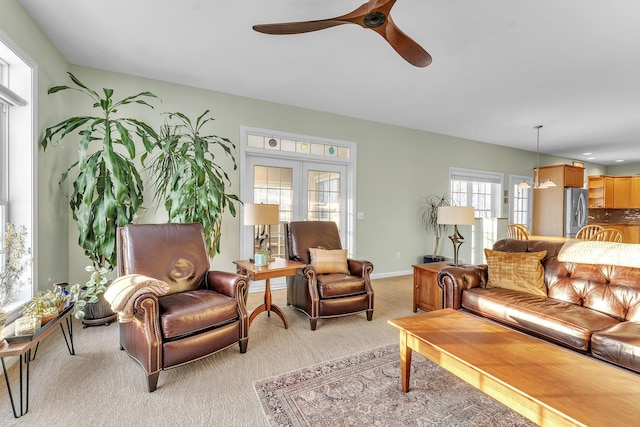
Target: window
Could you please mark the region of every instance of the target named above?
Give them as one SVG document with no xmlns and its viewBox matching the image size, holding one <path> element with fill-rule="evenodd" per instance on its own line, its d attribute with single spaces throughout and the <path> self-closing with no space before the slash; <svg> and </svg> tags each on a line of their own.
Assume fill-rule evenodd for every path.
<svg viewBox="0 0 640 427">
<path fill-rule="evenodd" d="M 511 191 L 509 223 L 525 224 L 530 230 L 532 227 L 531 215 L 532 197 L 532 191 L 529 189 L 524 189 L 518 188 L 519 184 L 526 181 L 529 185 L 532 185 L 532 180 L 531 176 L 524 176 L 510 175 L 510 187 Z"/>
<path fill-rule="evenodd" d="M 475 216 L 478 218 L 488 218 L 499 217 L 502 213 L 500 192 L 501 192 L 503 176 L 501 173 L 477 170 L 456 168 L 450 168 L 450 192 L 452 204 L 458 206 L 473 206 L 475 210 Z"/>
<path fill-rule="evenodd" d="M 29 240 L 27 244 L 35 255 L 35 184 L 36 180 L 35 171 L 36 144 L 34 140 L 34 119 L 35 109 L 33 103 L 35 88 L 35 63 L 10 41 L 8 37 L 0 31 L 0 237 L 4 238 L 4 229 L 7 222 L 26 226 Z M 15 302 L 5 307 L 11 321 L 19 316 L 21 305 L 32 297 L 37 286 L 34 265 L 25 279 L 29 279 L 32 285 L 24 288 Z"/>
</svg>

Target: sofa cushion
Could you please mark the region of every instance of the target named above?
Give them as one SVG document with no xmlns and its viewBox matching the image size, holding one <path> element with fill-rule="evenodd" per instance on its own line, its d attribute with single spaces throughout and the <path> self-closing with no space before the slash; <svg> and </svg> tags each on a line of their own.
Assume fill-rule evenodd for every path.
<svg viewBox="0 0 640 427">
<path fill-rule="evenodd" d="M 602 359 L 638 372 L 640 372 L 640 322 L 623 322 L 599 331 L 593 333 L 591 344 L 591 350 L 593 355 L 598 358 Z"/>
<path fill-rule="evenodd" d="M 512 326 L 576 350 L 584 352 L 589 351 L 592 331 L 604 329 L 619 323 L 617 319 L 587 308 L 542 296 L 514 290 L 497 288 L 475 288 L 465 290 L 462 295 L 462 307 L 467 310 Z"/>
<path fill-rule="evenodd" d="M 161 313 L 160 314 L 162 331 L 164 339 L 170 339 L 184 336 L 210 328 L 234 321 L 238 318 L 238 312 L 237 303 L 235 299 L 211 290 L 195 290 L 163 296 L 158 299 Z"/>
<path fill-rule="evenodd" d="M 546 296 L 547 293 L 544 281 L 544 269 L 540 261 L 546 257 L 547 251 L 533 252 L 521 252 L 511 253 L 486 249 L 484 251 L 488 267 L 488 280 L 487 287 L 502 288 L 516 290 L 538 295 Z"/>
<path fill-rule="evenodd" d="M 349 274 L 347 259 L 347 249 L 339 249 L 329 250 L 321 248 L 309 248 L 310 254 L 311 264 L 318 274 L 327 274 L 338 273 Z"/>
</svg>

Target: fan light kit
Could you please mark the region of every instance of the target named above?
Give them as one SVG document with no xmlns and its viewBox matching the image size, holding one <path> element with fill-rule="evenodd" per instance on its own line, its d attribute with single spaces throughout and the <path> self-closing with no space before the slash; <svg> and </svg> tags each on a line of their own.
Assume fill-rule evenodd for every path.
<svg viewBox="0 0 640 427">
<path fill-rule="evenodd" d="M 400 56 L 416 67 L 425 67 L 431 64 L 432 60 L 431 56 L 417 43 L 398 28 L 390 16 L 390 11 L 397 0 L 371 0 L 349 13 L 333 18 L 319 20 L 283 23 L 254 25 L 253 29 L 258 32 L 275 35 L 296 34 L 316 31 L 344 24 L 356 24 L 366 29 L 371 29 L 383 37 Z"/>
</svg>

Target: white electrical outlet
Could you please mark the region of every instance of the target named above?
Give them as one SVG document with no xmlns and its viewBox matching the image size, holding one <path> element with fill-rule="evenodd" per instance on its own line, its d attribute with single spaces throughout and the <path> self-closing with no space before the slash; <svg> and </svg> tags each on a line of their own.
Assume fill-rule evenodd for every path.
<svg viewBox="0 0 640 427">
<path fill-rule="evenodd" d="M 397 251 L 396 254 L 396 259 L 400 259 L 401 257 L 401 255 L 399 251 Z"/>
</svg>

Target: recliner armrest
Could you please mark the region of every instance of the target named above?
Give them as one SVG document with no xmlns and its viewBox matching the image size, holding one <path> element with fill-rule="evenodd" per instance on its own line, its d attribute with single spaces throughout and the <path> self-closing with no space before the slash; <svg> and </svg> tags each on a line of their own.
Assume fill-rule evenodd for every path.
<svg viewBox="0 0 640 427">
<path fill-rule="evenodd" d="M 443 289 L 444 297 L 444 308 L 448 308 L 459 309 L 461 305 L 462 294 L 463 290 L 472 288 L 485 287 L 487 282 L 488 274 L 488 269 L 487 265 L 471 265 L 467 266 L 449 266 L 444 268 L 439 272 L 437 280 L 439 286 Z"/>
<path fill-rule="evenodd" d="M 222 271 L 209 271 L 206 276 L 206 283 L 207 289 L 215 291 L 233 298 L 237 298 L 244 299 L 245 291 L 248 285 L 246 277 L 238 274 Z"/>
<path fill-rule="evenodd" d="M 367 278 L 373 270 L 373 265 L 370 261 L 362 260 L 351 259 L 347 259 L 348 267 L 351 275 L 364 278 Z"/>
</svg>

